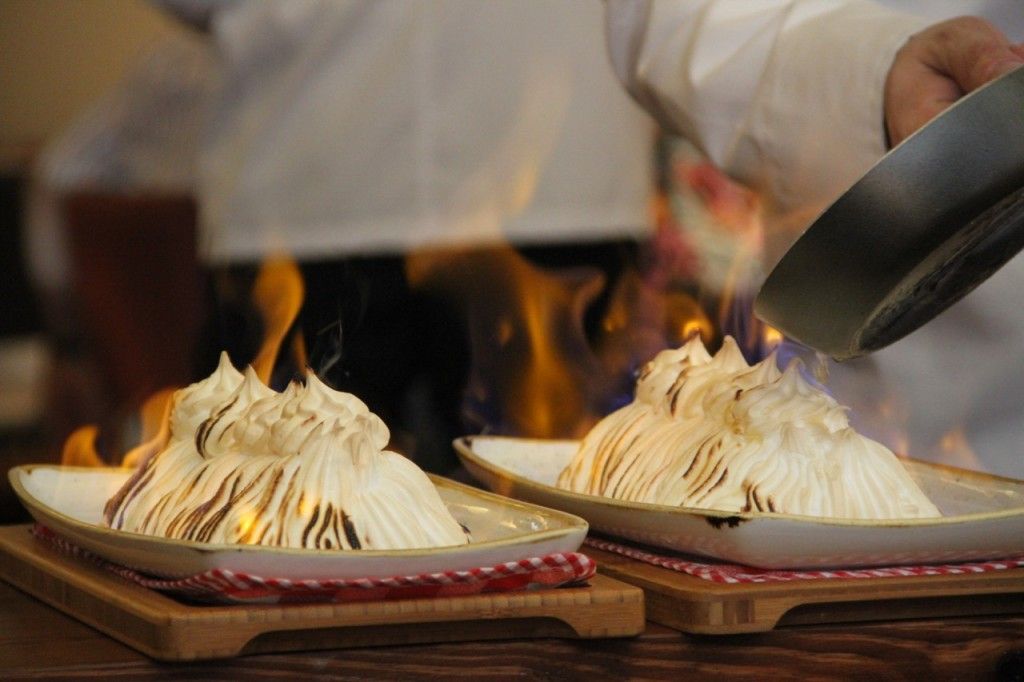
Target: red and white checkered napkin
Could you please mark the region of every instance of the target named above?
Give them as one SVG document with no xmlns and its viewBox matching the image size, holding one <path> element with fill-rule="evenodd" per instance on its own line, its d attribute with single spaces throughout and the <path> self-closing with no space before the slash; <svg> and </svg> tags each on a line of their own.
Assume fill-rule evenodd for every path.
<svg viewBox="0 0 1024 682">
<path fill-rule="evenodd" d="M 108 561 L 81 548 L 47 528 L 37 524 L 32 531 L 35 536 L 61 552 L 83 559 L 144 587 L 200 601 L 219 603 L 279 603 L 344 602 L 458 596 L 482 593 L 557 587 L 581 583 L 595 575 L 597 564 L 586 555 L 574 552 L 558 553 L 467 570 L 382 578 L 315 580 L 293 580 L 268 578 L 222 569 L 212 569 L 203 573 L 180 579 L 164 579 L 151 577 L 133 569 Z"/>
<path fill-rule="evenodd" d="M 663 555 L 605 539 L 588 536 L 584 544 L 595 548 L 629 557 L 646 563 L 680 572 L 716 583 L 757 583 L 828 579 L 860 579 L 940 575 L 961 575 L 1019 568 L 1024 568 L 1024 556 L 989 562 L 914 566 L 900 566 L 875 568 L 795 571 L 759 569 L 735 564 L 699 562 L 669 555 Z"/>
</svg>

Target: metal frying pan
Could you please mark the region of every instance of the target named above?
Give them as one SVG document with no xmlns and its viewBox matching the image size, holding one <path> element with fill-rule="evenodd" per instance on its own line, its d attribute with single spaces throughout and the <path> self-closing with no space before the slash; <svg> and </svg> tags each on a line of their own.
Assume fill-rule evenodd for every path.
<svg viewBox="0 0 1024 682">
<path fill-rule="evenodd" d="M 971 291 L 1024 247 L 1024 68 L 1020 68 L 967 95 L 893 149 L 820 216 L 785 255 L 771 273 L 755 299 L 755 314 L 788 336 L 838 359 L 852 358 L 881 348 L 912 332 Z"/>
</svg>

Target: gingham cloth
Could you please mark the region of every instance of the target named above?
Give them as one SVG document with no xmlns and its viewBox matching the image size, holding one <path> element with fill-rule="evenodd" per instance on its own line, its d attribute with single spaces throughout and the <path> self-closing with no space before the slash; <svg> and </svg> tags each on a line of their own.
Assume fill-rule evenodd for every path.
<svg viewBox="0 0 1024 682">
<path fill-rule="evenodd" d="M 799 580 L 891 578 L 899 577 L 972 574 L 1001 570 L 1024 568 L 1024 556 L 992 561 L 972 563 L 871 568 L 796 571 L 759 569 L 735 564 L 697 561 L 680 557 L 657 553 L 625 544 L 588 535 L 584 545 L 610 552 L 713 582 L 726 584 L 780 582 Z"/>
<path fill-rule="evenodd" d="M 80 558 L 144 587 L 197 601 L 216 603 L 291 603 L 368 601 L 455 596 L 554 587 L 581 584 L 596 573 L 596 564 L 586 555 L 574 552 L 558 553 L 467 570 L 415 575 L 355 579 L 295 580 L 268 578 L 222 569 L 212 569 L 200 574 L 178 579 L 157 578 L 109 561 L 81 548 L 38 523 L 31 531 L 37 538 L 62 553 Z"/>
</svg>

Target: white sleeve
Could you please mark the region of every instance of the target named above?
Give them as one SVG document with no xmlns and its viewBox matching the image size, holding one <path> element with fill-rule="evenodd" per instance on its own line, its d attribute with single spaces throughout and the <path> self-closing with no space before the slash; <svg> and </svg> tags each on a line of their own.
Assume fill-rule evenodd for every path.
<svg viewBox="0 0 1024 682">
<path fill-rule="evenodd" d="M 800 213 L 811 217 L 868 169 L 885 151 L 882 98 L 884 81 L 895 54 L 909 36 L 927 25 L 927 21 L 891 10 L 868 0 L 606 0 L 609 50 L 615 71 L 631 94 L 665 127 L 688 138 L 728 174 L 762 193 L 769 215 Z"/>
</svg>

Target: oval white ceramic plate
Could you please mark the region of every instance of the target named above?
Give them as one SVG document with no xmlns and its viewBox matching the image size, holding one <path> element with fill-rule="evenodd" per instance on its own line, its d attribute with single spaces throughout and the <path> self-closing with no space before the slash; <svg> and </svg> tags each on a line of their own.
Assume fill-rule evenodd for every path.
<svg viewBox="0 0 1024 682">
<path fill-rule="evenodd" d="M 36 520 L 85 549 L 111 561 L 159 576 L 182 577 L 218 568 L 270 578 L 312 580 L 387 577 L 469 569 L 553 553 L 576 551 L 587 534 L 587 523 L 576 516 L 495 495 L 439 477 L 431 477 L 449 509 L 458 521 L 470 528 L 474 540 L 466 545 L 420 550 L 380 551 L 376 550 L 334 551 L 274 548 L 244 545 L 217 545 L 168 539 L 110 529 L 102 525 L 102 509 L 107 499 L 123 484 L 131 472 L 127 469 L 70 467 L 51 465 L 28 465 L 12 468 L 8 477 L 17 495 Z"/>
<path fill-rule="evenodd" d="M 1001 558 L 1024 554 L 1024 482 L 913 460 L 902 460 L 927 495 L 945 515 L 941 518 L 885 521 L 860 521 L 765 513 L 734 513 L 637 503 L 571 492 L 554 487 L 559 472 L 570 460 L 577 447 L 576 441 L 553 441 L 477 436 L 455 440 L 456 452 L 471 474 L 495 492 L 578 515 L 586 519 L 595 530 L 646 544 L 763 568 L 791 568 L 877 566 L 916 563 L 957 562 Z"/>
</svg>

